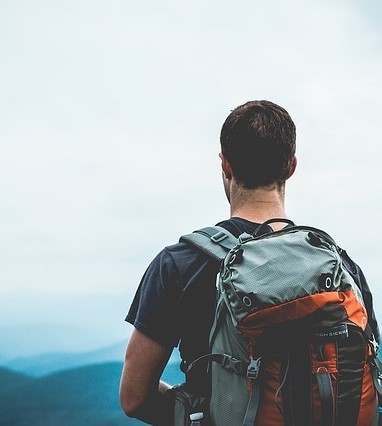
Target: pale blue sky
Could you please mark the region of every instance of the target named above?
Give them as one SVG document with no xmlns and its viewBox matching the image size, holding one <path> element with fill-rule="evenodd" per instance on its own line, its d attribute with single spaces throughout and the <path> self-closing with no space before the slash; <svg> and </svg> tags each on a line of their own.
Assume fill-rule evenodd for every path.
<svg viewBox="0 0 382 426">
<path fill-rule="evenodd" d="M 189 3 L 177 1 L 68 0 L 64 2 L 15 0 L 0 3 L 0 144 L 0 319 L 3 326 L 22 324 L 75 324 L 108 335 L 112 340 L 129 332 L 122 320 L 147 263 L 161 247 L 177 240 L 179 235 L 228 217 L 229 211 L 221 186 L 218 155 L 220 126 L 232 108 L 250 99 L 268 99 L 285 106 L 297 124 L 299 169 L 287 186 L 287 211 L 296 222 L 325 228 L 363 267 L 378 300 L 381 296 L 379 273 L 381 232 L 378 227 L 382 211 L 380 187 L 380 165 L 382 45 L 381 7 L 377 1 L 286 0 L 268 1 L 247 0 L 231 2 L 197 0 Z"/>
</svg>

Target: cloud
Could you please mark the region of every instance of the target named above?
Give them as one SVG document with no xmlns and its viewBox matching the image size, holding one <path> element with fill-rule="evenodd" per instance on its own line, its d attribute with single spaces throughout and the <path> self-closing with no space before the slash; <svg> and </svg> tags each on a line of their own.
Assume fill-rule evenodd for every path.
<svg viewBox="0 0 382 426">
<path fill-rule="evenodd" d="M 147 263 L 162 246 L 176 241 L 180 234 L 225 218 L 229 212 L 221 186 L 218 156 L 220 126 L 232 108 L 250 99 L 271 99 L 286 107 L 297 124 L 299 167 L 288 187 L 288 211 L 295 221 L 319 225 L 329 229 L 355 254 L 375 282 L 378 277 L 375 259 L 378 252 L 379 234 L 375 231 L 381 212 L 381 198 L 378 186 L 381 84 L 381 31 L 373 19 L 379 4 L 342 1 L 309 2 L 298 0 L 264 2 L 244 0 L 240 4 L 196 1 L 188 5 L 174 1 L 133 3 L 115 0 L 107 2 L 69 1 L 62 4 L 41 0 L 31 3 L 19 0 L 1 7 L 0 34 L 7 42 L 1 45 L 3 93 L 0 103 L 0 229 L 2 237 L 0 242 L 2 291 L 25 288 L 58 292 L 85 293 L 91 289 L 131 295 Z"/>
</svg>

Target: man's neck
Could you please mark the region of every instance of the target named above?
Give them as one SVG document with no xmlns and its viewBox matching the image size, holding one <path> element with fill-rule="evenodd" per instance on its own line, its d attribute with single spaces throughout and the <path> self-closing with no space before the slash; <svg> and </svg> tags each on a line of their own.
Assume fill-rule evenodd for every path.
<svg viewBox="0 0 382 426">
<path fill-rule="evenodd" d="M 258 223 L 262 223 L 267 220 L 273 218 L 286 218 L 287 216 L 285 211 L 284 198 L 284 188 L 279 188 L 275 186 L 263 188 L 251 189 L 247 189 L 240 186 L 234 186 L 230 194 L 231 217 L 240 217 L 249 221 Z M 283 228 L 286 223 L 276 223 L 271 226 L 276 230 Z"/>
</svg>

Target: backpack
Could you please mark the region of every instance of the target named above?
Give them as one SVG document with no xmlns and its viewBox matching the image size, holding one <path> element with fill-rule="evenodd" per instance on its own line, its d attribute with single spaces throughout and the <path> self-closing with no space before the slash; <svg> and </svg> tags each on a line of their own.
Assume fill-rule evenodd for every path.
<svg viewBox="0 0 382 426">
<path fill-rule="evenodd" d="M 347 267 L 350 260 L 327 233 L 317 228 L 296 225 L 287 219 L 271 219 L 259 227 L 254 235 L 242 234 L 238 239 L 220 226 L 205 228 L 181 237 L 181 240 L 193 245 L 221 262 L 217 283 L 218 297 L 214 322 L 210 336 L 210 352 L 194 361 L 188 366 L 188 372 L 197 364 L 205 361 L 212 385 L 208 416 L 212 425 L 223 426 L 280 426 L 365 426 L 378 424 L 378 394 L 382 394 L 380 383 L 381 363 L 378 358 L 378 345 L 374 337 L 361 291 Z M 263 233 L 265 226 L 274 222 L 285 222 L 289 225 L 280 231 Z"/>
</svg>

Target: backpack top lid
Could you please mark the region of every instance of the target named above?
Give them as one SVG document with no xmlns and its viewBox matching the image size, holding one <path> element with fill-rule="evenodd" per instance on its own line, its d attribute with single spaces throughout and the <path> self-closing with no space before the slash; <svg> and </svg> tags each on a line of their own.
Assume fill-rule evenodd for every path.
<svg viewBox="0 0 382 426">
<path fill-rule="evenodd" d="M 257 333 L 264 326 L 302 318 L 325 306 L 329 314 L 333 305 L 341 305 L 345 312 L 353 312 L 352 320 L 364 330 L 367 324 L 367 315 L 361 292 L 352 277 L 342 265 L 341 250 L 332 237 L 322 230 L 307 226 L 288 226 L 281 230 L 262 234 L 258 232 L 267 224 L 281 219 L 273 219 L 259 226 L 255 235 L 243 234 L 237 238 L 221 227 L 204 228 L 181 238 L 221 261 L 219 291 L 228 309 L 235 326 L 242 325 L 254 327 L 257 321 Z M 334 314 L 333 321 L 338 319 Z M 289 225 L 294 224 L 288 220 Z"/>
</svg>

